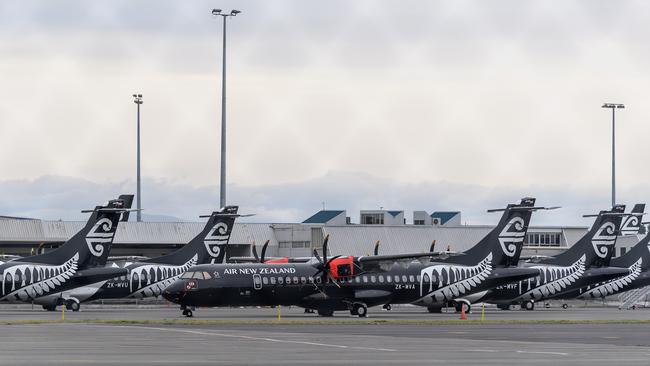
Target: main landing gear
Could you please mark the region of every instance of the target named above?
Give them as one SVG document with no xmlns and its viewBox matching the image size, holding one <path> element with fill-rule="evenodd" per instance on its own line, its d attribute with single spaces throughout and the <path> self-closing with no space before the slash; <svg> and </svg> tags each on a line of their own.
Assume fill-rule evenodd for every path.
<svg viewBox="0 0 650 366">
<path fill-rule="evenodd" d="M 535 306 L 535 303 L 532 301 L 527 301 L 523 303 L 522 303 L 521 307 L 526 310 L 530 311 L 534 310 Z"/>
<path fill-rule="evenodd" d="M 189 308 L 183 305 L 182 307 L 181 305 L 182 315 L 189 318 L 193 317 L 193 312 L 194 308 Z"/>
<path fill-rule="evenodd" d="M 391 304 L 385 304 L 384 306 L 383 304 L 383 309 L 387 311 L 391 311 L 392 309 L 392 308 Z"/>
<path fill-rule="evenodd" d="M 354 303 L 350 309 L 350 314 L 352 315 L 356 315 L 360 317 L 366 317 L 367 315 L 367 307 L 365 304 L 361 303 Z"/>
<path fill-rule="evenodd" d="M 65 306 L 67 310 L 71 310 L 74 312 L 78 312 L 80 309 L 80 305 L 77 301 L 71 300 L 66 300 L 65 305 Z"/>
</svg>

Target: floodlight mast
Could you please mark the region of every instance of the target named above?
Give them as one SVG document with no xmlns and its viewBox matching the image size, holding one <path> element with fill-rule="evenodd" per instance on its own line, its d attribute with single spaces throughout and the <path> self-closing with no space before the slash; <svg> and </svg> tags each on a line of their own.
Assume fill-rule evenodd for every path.
<svg viewBox="0 0 650 366">
<path fill-rule="evenodd" d="M 141 222 L 141 170 L 140 163 L 141 159 L 140 138 L 140 107 L 143 102 L 142 98 L 142 94 L 133 94 L 134 102 L 137 106 L 137 197 L 136 204 L 137 208 L 136 217 L 137 222 Z"/>
<path fill-rule="evenodd" d="M 212 16 L 221 16 L 223 19 L 223 30 L 222 53 L 222 88 L 221 111 L 221 160 L 220 183 L 220 207 L 226 207 L 226 29 L 226 19 L 229 17 L 233 17 L 242 12 L 234 9 L 229 13 L 225 13 L 220 9 L 212 9 Z"/>
<path fill-rule="evenodd" d="M 612 110 L 612 171 L 611 202 L 613 208 L 616 204 L 616 197 L 615 190 L 616 192 L 615 183 L 615 121 L 616 109 L 623 109 L 625 108 L 624 104 L 616 103 L 604 103 L 600 108 L 608 108 Z"/>
</svg>

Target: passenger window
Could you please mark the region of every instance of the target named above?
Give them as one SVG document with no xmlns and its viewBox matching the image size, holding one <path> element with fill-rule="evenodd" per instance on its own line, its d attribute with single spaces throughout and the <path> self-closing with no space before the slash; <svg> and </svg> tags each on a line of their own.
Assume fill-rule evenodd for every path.
<svg viewBox="0 0 650 366">
<path fill-rule="evenodd" d="M 285 283 L 286 285 L 290 285 L 291 283 L 291 277 L 287 276 L 285 279 Z"/>
<path fill-rule="evenodd" d="M 409 281 L 411 282 L 415 282 L 415 277 L 412 275 L 409 276 Z"/>
<path fill-rule="evenodd" d="M 419 282 L 421 281 L 421 276 L 419 275 L 416 276 L 416 281 Z"/>
<path fill-rule="evenodd" d="M 281 285 L 285 284 L 284 283 L 284 281 L 283 277 L 280 277 L 276 280 L 278 280 L 278 284 Z"/>
<path fill-rule="evenodd" d="M 275 277 L 271 277 L 270 279 L 270 283 L 273 285 L 277 284 L 276 283 L 276 279 Z"/>
<path fill-rule="evenodd" d="M 263 284 L 266 285 L 270 282 L 269 281 L 267 277 L 263 277 L 262 280 Z"/>
<path fill-rule="evenodd" d="M 387 282 L 390 283 L 392 282 L 392 277 L 391 275 L 387 275 L 386 278 Z"/>
<path fill-rule="evenodd" d="M 320 284 L 322 282 L 322 278 L 319 276 L 317 277 L 316 278 L 316 283 Z"/>
<path fill-rule="evenodd" d="M 379 275 L 378 277 L 379 283 L 384 283 L 384 279 L 383 275 Z"/>
<path fill-rule="evenodd" d="M 372 275 L 371 278 L 371 282 L 374 283 L 376 282 L 376 276 Z"/>
<path fill-rule="evenodd" d="M 355 276 L 355 281 L 356 283 L 360 283 L 361 281 L 361 279 L 358 275 L 356 278 Z"/>
<path fill-rule="evenodd" d="M 402 282 L 408 282 L 408 280 L 406 275 L 402 275 Z"/>
<path fill-rule="evenodd" d="M 299 282 L 299 281 L 298 277 L 293 277 L 293 282 L 294 284 L 298 284 Z"/>
<path fill-rule="evenodd" d="M 400 282 L 400 278 L 399 275 L 395 275 L 395 283 L 399 283 Z"/>
<path fill-rule="evenodd" d="M 301 284 L 305 284 L 306 282 L 306 277 L 301 277 L 300 280 Z"/>
<path fill-rule="evenodd" d="M 363 282 L 366 283 L 368 282 L 368 277 L 364 275 L 363 278 Z"/>
</svg>

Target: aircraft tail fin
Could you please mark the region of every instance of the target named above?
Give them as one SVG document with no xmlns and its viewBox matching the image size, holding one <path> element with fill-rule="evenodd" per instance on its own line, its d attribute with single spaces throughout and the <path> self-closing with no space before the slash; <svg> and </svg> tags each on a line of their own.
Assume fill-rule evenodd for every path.
<svg viewBox="0 0 650 366">
<path fill-rule="evenodd" d="M 83 229 L 78 232 L 58 248 L 50 252 L 34 256 L 22 258 L 20 261 L 41 263 L 48 264 L 58 264 L 66 262 L 75 256 L 78 256 L 78 268 L 81 269 L 92 267 L 105 265 L 108 257 L 109 253 L 117 228 L 120 216 L 125 212 L 124 203 L 123 199 L 116 199 L 110 201 L 103 206 L 97 206 L 92 210 L 87 210 L 81 211 L 92 213 Z"/>
<path fill-rule="evenodd" d="M 181 265 L 196 257 L 197 264 L 218 263 L 225 263 L 227 245 L 230 239 L 236 218 L 239 217 L 238 213 L 238 206 L 227 206 L 219 210 L 214 212 L 210 215 L 200 217 L 209 217 L 202 231 L 180 249 L 164 256 L 150 259 L 144 262 L 176 265 Z"/>
<path fill-rule="evenodd" d="M 645 209 L 645 204 L 636 204 L 631 211 L 629 216 L 627 216 L 622 219 L 621 230 L 621 235 L 623 236 L 632 235 L 638 235 L 641 228 L 642 222 Z"/>
<path fill-rule="evenodd" d="M 134 198 L 134 194 L 129 194 L 127 195 L 121 195 L 117 198 L 123 200 L 125 209 L 131 209 Z M 128 222 L 130 211 L 127 210 L 122 213 L 120 220 L 120 222 Z"/>
<path fill-rule="evenodd" d="M 502 216 L 497 226 L 492 230 L 477 244 L 465 252 L 463 256 L 458 257 L 459 260 L 466 261 L 470 264 L 474 264 L 479 262 L 488 256 L 492 257 L 491 261 L 493 266 L 516 266 L 520 257 L 525 237 L 533 211 L 547 208 L 541 207 L 535 207 L 535 198 L 523 198 L 519 204 L 510 204 L 504 209 L 487 210 L 490 212 L 503 212 Z"/>
<path fill-rule="evenodd" d="M 572 246 L 564 252 L 554 257 L 542 261 L 539 263 L 554 264 L 565 266 L 571 265 L 580 259 L 584 256 L 585 263 L 585 267 L 597 266 L 608 266 L 613 255 L 615 248 L 616 239 L 620 231 L 622 219 L 628 215 L 624 213 L 625 205 L 616 205 L 610 210 L 605 210 L 596 215 L 585 215 L 585 217 L 597 217 L 589 231 Z"/>
</svg>

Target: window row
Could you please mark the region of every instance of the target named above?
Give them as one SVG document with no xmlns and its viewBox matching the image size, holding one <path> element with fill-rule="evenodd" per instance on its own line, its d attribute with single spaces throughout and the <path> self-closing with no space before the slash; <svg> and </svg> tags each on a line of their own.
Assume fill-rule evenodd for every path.
<svg viewBox="0 0 650 366">
<path fill-rule="evenodd" d="M 339 283 L 411 283 L 420 282 L 422 276 L 418 275 L 362 275 L 364 276 L 349 277 L 337 279 Z M 287 276 L 285 277 L 262 277 L 262 283 L 265 285 L 283 285 L 315 283 L 320 284 L 322 281 L 320 276 L 315 277 L 307 277 Z M 428 275 L 425 279 L 428 281 Z"/>
<path fill-rule="evenodd" d="M 561 233 L 528 233 L 525 238 L 524 245 L 533 246 L 560 246 L 561 242 Z"/>
</svg>

